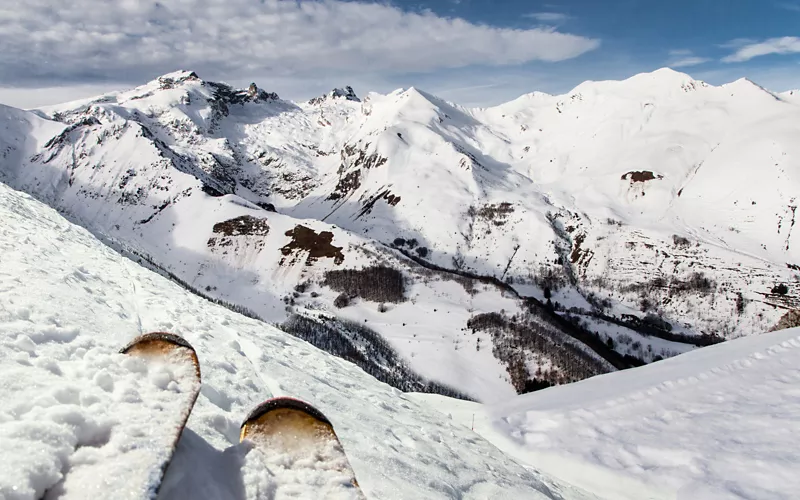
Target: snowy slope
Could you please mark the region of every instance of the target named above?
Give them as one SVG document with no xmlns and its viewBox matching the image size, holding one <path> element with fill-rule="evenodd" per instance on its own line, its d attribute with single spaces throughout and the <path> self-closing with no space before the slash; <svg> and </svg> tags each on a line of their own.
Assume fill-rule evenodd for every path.
<svg viewBox="0 0 800 500">
<path fill-rule="evenodd" d="M 486 276 L 511 284 L 519 294 L 545 301 L 594 332 L 599 343 L 644 362 L 692 349 L 695 345 L 771 329 L 787 310 L 799 307 L 800 263 L 794 228 L 800 180 L 800 107 L 793 94 L 774 94 L 745 79 L 715 88 L 669 68 L 617 82 L 586 82 L 562 97 L 534 93 L 491 109 L 466 109 L 414 88 L 359 98 L 349 88 L 302 103 L 291 103 L 254 85 L 242 90 L 202 80 L 192 72 L 171 73 L 134 89 L 26 113 L 15 109 L 0 117 L 6 159 L 0 166 L 0 179 L 39 198 L 114 245 L 142 255 L 207 295 L 246 307 L 268 321 L 281 322 L 294 313 L 314 314 L 318 311 L 366 323 L 385 337 L 420 374 L 484 400 L 515 391 L 508 363 L 479 346 L 497 344 L 485 331 L 466 334 L 467 321 L 478 314 L 505 311 L 510 318 L 527 309 L 513 294 L 490 286 L 475 297 L 454 280 L 428 279 L 401 251 L 446 269 Z M 401 268 L 409 281 L 410 299 L 377 315 L 378 304 L 359 300 L 344 310 L 333 309 L 334 292 L 320 284 L 325 271 L 378 264 Z M 331 233 L 331 255 L 307 260 L 308 248 L 297 248 L 295 227 L 302 225 L 319 235 Z M 247 217 L 248 234 L 227 235 L 214 231 L 217 225 Z M 524 361 L 530 374 L 552 363 L 553 357 L 526 351 Z M 310 291 L 295 297 L 295 286 L 308 282 Z"/>
<path fill-rule="evenodd" d="M 110 250 L 85 230 L 65 220 L 53 210 L 25 195 L 0 184 L 0 255 L 0 386 L 0 436 L 4 436 L 1 454 L 3 466 L 0 472 L 0 497 L 12 499 L 40 499 L 45 491 L 58 492 L 60 482 L 73 471 L 124 451 L 115 449 L 115 436 L 126 431 L 115 423 L 114 412 L 121 403 L 146 392 L 147 381 L 138 381 L 116 351 L 141 331 L 169 330 L 182 335 L 194 345 L 201 360 L 203 380 L 201 394 L 167 475 L 160 498 L 254 498 L 259 487 L 263 493 L 280 487 L 238 441 L 239 424 L 251 407 L 271 395 L 290 395 L 306 399 L 324 411 L 334 423 L 362 487 L 369 498 L 593 498 L 518 465 L 480 437 L 374 379 L 351 364 L 331 356 L 268 325 L 236 314 L 202 299 Z M 97 497 L 117 497 L 121 492 L 99 490 Z"/>
<path fill-rule="evenodd" d="M 0 174 L 8 183 L 34 194 L 132 256 L 141 256 L 206 295 L 243 307 L 269 322 L 282 322 L 293 313 L 316 316 L 320 310 L 332 310 L 336 293 L 319 285 L 328 270 L 381 264 L 404 270 L 409 287 L 408 300 L 392 305 L 386 313 L 377 314 L 378 304 L 360 301 L 337 315 L 375 328 L 422 377 L 448 385 L 468 395 L 485 400 L 510 395 L 523 382 L 507 373 L 506 361 L 493 354 L 491 337 L 484 333 L 464 333 L 470 315 L 503 310 L 520 314 L 524 308 L 521 301 L 495 286 L 480 284 L 468 288 L 443 274 L 431 273 L 384 245 L 325 222 L 278 213 L 259 195 L 243 170 L 230 168 L 239 148 L 228 138 L 215 138 L 218 129 L 234 135 L 238 128 L 271 140 L 262 120 L 282 120 L 285 114 L 298 113 L 296 106 L 259 91 L 236 92 L 221 85 L 204 83 L 188 72 L 167 76 L 135 90 L 79 104 L 71 111 L 48 109 L 55 117 L 74 121 L 32 156 L 29 152 L 22 165 L 8 165 Z M 345 107 L 359 105 L 345 96 L 330 96 L 308 106 L 323 109 L 334 101 Z M 553 365 L 546 353 L 526 353 L 531 374 L 541 364 Z M 57 125 L 32 113 L 19 112 L 35 123 Z M 614 367 L 604 363 L 590 374 L 608 371 Z M 287 124 L 276 129 L 292 132 Z M 314 137 L 325 142 L 324 133 Z"/>
<path fill-rule="evenodd" d="M 634 499 L 702 498 L 707 499 L 749 498 L 756 499 L 794 498 L 800 486 L 796 472 L 800 466 L 800 391 L 800 328 L 748 337 L 710 347 L 647 366 L 521 396 L 490 407 L 429 395 L 414 395 L 415 399 L 426 401 L 468 427 L 476 413 L 476 431 L 516 458 L 605 498 Z"/>
</svg>

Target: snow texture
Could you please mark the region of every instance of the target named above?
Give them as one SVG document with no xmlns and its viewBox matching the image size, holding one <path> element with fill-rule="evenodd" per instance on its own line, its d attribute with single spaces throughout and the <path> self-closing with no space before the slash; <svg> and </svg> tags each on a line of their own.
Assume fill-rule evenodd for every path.
<svg viewBox="0 0 800 500">
<path fill-rule="evenodd" d="M 77 334 L 52 326 L 34 331 L 21 329 L 10 344 L 19 349 L 0 373 L 0 383 L 7 391 L 1 431 L 6 457 L 0 479 L 0 497 L 5 498 L 44 498 L 89 499 L 101 497 L 108 492 L 117 492 L 115 498 L 136 499 L 153 498 L 165 464 L 170 455 L 184 417 L 199 387 L 193 365 L 180 358 L 163 362 L 147 362 L 140 358 L 104 352 L 86 343 L 72 344 L 72 352 L 62 355 L 62 359 L 39 355 L 39 344 L 69 342 Z M 85 385 L 78 386 L 83 378 Z"/>
<path fill-rule="evenodd" d="M 800 389 L 800 328 L 737 339 L 643 367 L 600 376 L 573 384 L 516 397 L 504 403 L 488 406 L 431 395 L 414 395 L 414 399 L 426 401 L 468 427 L 476 414 L 475 430 L 515 458 L 603 498 L 626 499 L 793 499 L 800 490 Z"/>
<path fill-rule="evenodd" d="M 131 404 L 160 390 L 172 391 L 169 372 L 153 372 L 142 378 L 140 362 L 116 354 L 120 347 L 144 331 L 170 331 L 186 338 L 197 350 L 203 374 L 201 393 L 162 486 L 160 499 L 205 498 L 213 499 L 278 498 L 283 485 L 256 467 L 247 444 L 238 444 L 240 423 L 252 407 L 270 396 L 287 395 L 302 398 L 323 411 L 332 421 L 367 498 L 402 499 L 564 498 L 557 482 L 521 466 L 479 436 L 369 376 L 348 362 L 335 358 L 264 323 L 247 318 L 205 300 L 110 250 L 85 230 L 69 222 L 41 203 L 0 183 L 0 381 L 0 433 L 1 439 L 0 497 L 20 499 L 63 498 L 59 486 L 79 479 L 83 465 L 123 457 L 116 437 L 135 430 L 115 418 L 111 403 Z M 102 490 L 98 497 L 134 497 L 138 492 Z M 113 469 L 118 478 L 128 477 L 128 471 Z M 103 474 L 95 478 L 99 484 L 108 479 Z M 136 462 L 125 462 L 135 470 Z"/>
</svg>

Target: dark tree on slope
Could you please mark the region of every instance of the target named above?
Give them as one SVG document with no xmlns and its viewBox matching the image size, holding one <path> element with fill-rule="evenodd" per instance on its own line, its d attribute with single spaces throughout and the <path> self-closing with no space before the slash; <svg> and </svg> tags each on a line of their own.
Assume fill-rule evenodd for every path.
<svg viewBox="0 0 800 500">
<path fill-rule="evenodd" d="M 334 306 L 337 308 L 343 308 L 348 306 L 350 302 L 350 300 L 347 294 L 345 293 L 341 293 L 335 298 L 334 302 Z"/>
</svg>

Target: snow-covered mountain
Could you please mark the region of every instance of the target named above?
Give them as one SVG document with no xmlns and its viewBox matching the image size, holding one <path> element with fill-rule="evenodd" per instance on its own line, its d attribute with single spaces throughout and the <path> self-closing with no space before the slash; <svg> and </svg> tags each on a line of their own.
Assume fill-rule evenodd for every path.
<svg viewBox="0 0 800 500">
<path fill-rule="evenodd" d="M 114 413 L 121 402 L 135 405 L 144 395 L 133 388 L 129 378 L 141 375 L 118 354 L 119 348 L 144 331 L 170 330 L 187 338 L 197 350 L 203 378 L 201 392 L 158 496 L 162 499 L 199 498 L 217 500 L 262 498 L 280 485 L 246 444 L 239 444 L 239 425 L 254 406 L 272 396 L 286 395 L 302 398 L 320 408 L 334 423 L 362 488 L 370 499 L 533 498 L 537 499 L 594 498 L 545 475 L 527 470 L 476 434 L 355 367 L 279 330 L 206 301 L 112 251 L 83 228 L 70 223 L 44 204 L 0 184 L 0 387 L 0 498 L 11 500 L 98 498 L 142 498 L 140 493 L 108 489 L 119 482 L 96 480 L 96 489 L 63 490 L 62 486 L 84 466 L 111 473 L 103 464 L 129 451 L 119 448 L 118 434 L 132 431 L 121 426 Z M 159 386 L 157 376 L 140 384 Z"/>
<path fill-rule="evenodd" d="M 113 416 L 119 404 L 136 405 L 141 389 L 160 386 L 160 377 L 130 383 L 140 372 L 118 354 L 119 347 L 143 331 L 168 329 L 184 336 L 198 349 L 203 380 L 199 398 L 164 479 L 159 498 L 262 498 L 259 493 L 281 491 L 282 486 L 247 445 L 238 443 L 239 424 L 253 405 L 274 394 L 301 397 L 323 410 L 332 419 L 367 498 L 388 499 L 513 499 L 589 500 L 629 498 L 791 498 L 798 488 L 800 394 L 797 390 L 800 328 L 737 339 L 653 364 L 484 405 L 432 395 L 406 394 L 378 381 L 361 370 L 275 328 L 212 303 L 119 255 L 85 230 L 29 196 L 0 184 L 0 385 L 0 497 L 10 499 L 124 497 L 131 492 L 108 489 L 99 477 L 96 490 L 63 490 L 73 476 L 124 455 L 116 436 L 128 432 Z"/>
<path fill-rule="evenodd" d="M 466 109 L 413 88 L 359 98 L 349 86 L 304 103 L 288 102 L 254 84 L 243 90 L 203 80 L 191 72 L 172 73 L 133 90 L 31 111 L 0 110 L 1 181 L 37 196 L 120 250 L 183 282 L 187 287 L 274 323 L 289 321 L 299 333 L 298 318 L 337 317 L 351 322 L 342 335 L 363 340 L 369 333 L 354 333 L 353 321 L 378 332 L 417 374 L 483 400 L 537 387 L 537 382 L 564 382 L 661 358 L 716 341 L 769 329 L 798 302 L 800 263 L 794 228 L 800 181 L 800 104 L 792 93 L 774 94 L 745 79 L 718 88 L 666 69 L 618 82 L 585 82 L 563 97 L 534 93 L 490 109 Z M 370 276 L 337 281 L 328 272 L 378 265 L 401 271 L 406 289 L 384 300 L 358 283 Z M 361 296 L 342 310 L 333 305 L 339 293 Z"/>
</svg>

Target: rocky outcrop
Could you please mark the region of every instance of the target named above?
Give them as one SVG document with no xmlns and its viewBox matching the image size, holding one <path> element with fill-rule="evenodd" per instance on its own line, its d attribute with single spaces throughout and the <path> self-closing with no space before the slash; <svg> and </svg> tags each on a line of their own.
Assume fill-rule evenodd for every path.
<svg viewBox="0 0 800 500">
<path fill-rule="evenodd" d="M 343 88 L 335 88 L 328 93 L 316 98 L 312 98 L 309 102 L 310 104 L 315 105 L 320 104 L 329 99 L 343 99 L 355 102 L 361 102 L 361 99 L 356 94 L 351 86 L 347 86 Z"/>
</svg>

